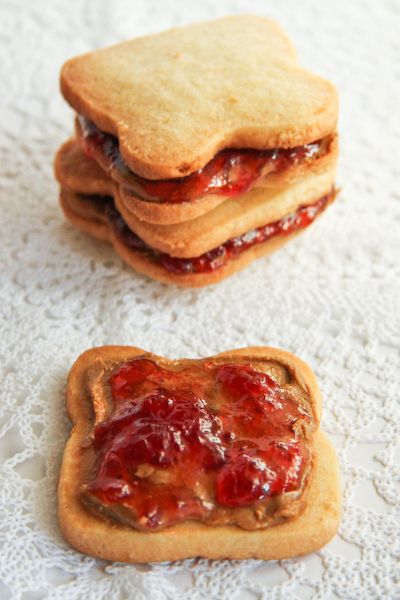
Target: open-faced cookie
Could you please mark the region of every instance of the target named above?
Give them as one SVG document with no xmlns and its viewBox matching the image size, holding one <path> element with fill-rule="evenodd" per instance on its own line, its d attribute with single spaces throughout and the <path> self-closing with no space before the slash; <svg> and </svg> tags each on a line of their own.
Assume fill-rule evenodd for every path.
<svg viewBox="0 0 400 600">
<path fill-rule="evenodd" d="M 132 347 L 110 346 L 90 350 L 81 355 L 70 372 L 67 391 L 67 408 L 73 427 L 64 455 L 58 491 L 60 525 L 65 538 L 80 551 L 106 559 L 131 562 L 176 560 L 189 557 L 282 559 L 313 551 L 327 543 L 337 530 L 340 510 L 337 460 L 328 439 L 319 431 L 320 397 L 315 377 L 307 365 L 290 353 L 266 347 L 244 348 L 200 360 L 168 360 Z"/>
</svg>

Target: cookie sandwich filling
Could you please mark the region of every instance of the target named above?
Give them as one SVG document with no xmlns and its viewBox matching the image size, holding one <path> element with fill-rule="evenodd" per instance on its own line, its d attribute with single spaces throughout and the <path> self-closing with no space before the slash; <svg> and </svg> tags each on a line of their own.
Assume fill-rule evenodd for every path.
<svg viewBox="0 0 400 600">
<path fill-rule="evenodd" d="M 143 200 L 164 203 L 179 203 L 197 200 L 208 194 L 220 195 L 229 198 L 241 195 L 260 183 L 270 174 L 281 172 L 291 167 L 304 163 L 309 163 L 328 154 L 335 135 L 330 135 L 308 144 L 291 148 L 277 148 L 266 150 L 244 149 L 225 149 L 220 151 L 202 168 L 184 177 L 174 179 L 158 180 L 145 179 L 134 173 L 125 162 L 120 152 L 118 138 L 102 131 L 91 121 L 81 115 L 77 115 L 77 130 L 81 145 L 86 156 L 93 158 L 118 182 L 126 186 L 128 191 Z"/>
<path fill-rule="evenodd" d="M 91 196 L 79 194 L 78 198 L 85 202 L 91 202 L 101 210 L 105 216 L 116 237 L 132 250 L 142 253 L 151 260 L 158 262 L 168 271 L 176 274 L 203 273 L 209 273 L 222 268 L 231 260 L 239 257 L 241 253 L 269 240 L 277 236 L 286 236 L 297 232 L 309 226 L 327 207 L 334 199 L 336 193 L 333 188 L 330 193 L 326 194 L 314 203 L 299 207 L 297 210 L 276 221 L 269 223 L 264 226 L 253 229 L 239 236 L 235 237 L 199 256 L 191 258 L 174 257 L 151 247 L 130 229 L 120 213 L 116 209 L 112 198 L 108 196 Z"/>
<path fill-rule="evenodd" d="M 313 459 L 313 435 L 316 425 L 308 395 L 285 367 L 273 364 L 270 375 L 250 365 L 209 360 L 182 367 L 174 365 L 167 368 L 143 356 L 130 361 L 103 367 L 93 374 L 89 386 L 96 418 L 88 436 L 94 456 L 90 480 L 81 486 L 80 497 L 85 506 L 97 515 L 146 531 L 154 531 L 186 520 L 195 520 L 212 525 L 232 524 L 250 530 L 268 527 L 296 517 L 305 509 L 305 496 Z"/>
</svg>

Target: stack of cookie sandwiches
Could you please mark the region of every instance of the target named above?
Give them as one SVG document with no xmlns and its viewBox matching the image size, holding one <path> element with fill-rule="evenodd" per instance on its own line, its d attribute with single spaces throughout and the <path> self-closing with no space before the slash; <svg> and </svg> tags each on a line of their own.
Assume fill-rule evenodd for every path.
<svg viewBox="0 0 400 600">
<path fill-rule="evenodd" d="M 336 126 L 338 105 L 335 88 L 327 81 L 306 71 L 298 65 L 292 44 L 277 24 L 267 19 L 249 16 L 235 16 L 136 39 L 72 59 L 63 66 L 61 77 L 62 94 L 76 112 L 74 137 L 61 147 L 56 157 L 55 170 L 61 186 L 61 205 L 66 216 L 74 225 L 97 238 L 111 242 L 123 259 L 136 270 L 161 281 L 197 287 L 214 283 L 243 268 L 253 260 L 278 248 L 312 223 L 333 202 L 337 144 Z"/>
</svg>

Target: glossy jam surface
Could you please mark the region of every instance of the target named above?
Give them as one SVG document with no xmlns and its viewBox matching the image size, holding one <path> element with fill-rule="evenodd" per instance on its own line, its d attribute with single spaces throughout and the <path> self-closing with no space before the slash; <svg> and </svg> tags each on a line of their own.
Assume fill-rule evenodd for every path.
<svg viewBox="0 0 400 600">
<path fill-rule="evenodd" d="M 220 194 L 227 197 L 234 197 L 247 191 L 262 177 L 269 173 L 281 171 L 292 165 L 314 158 L 322 152 L 323 142 L 319 140 L 307 145 L 286 149 L 259 150 L 245 149 L 226 149 L 217 153 L 214 158 L 202 168 L 185 177 L 168 180 L 148 180 L 134 174 L 125 163 L 120 153 L 117 138 L 98 129 L 94 124 L 80 115 L 78 121 L 82 133 L 81 140 L 84 153 L 91 158 L 96 157 L 105 169 L 112 172 L 113 176 L 143 199 L 161 202 L 179 203 L 194 200 L 208 194 Z"/>
<path fill-rule="evenodd" d="M 109 417 L 94 427 L 92 441 L 98 460 L 97 476 L 86 486 L 86 493 L 103 505 L 129 510 L 138 529 L 154 529 L 187 519 L 206 519 L 222 510 L 256 506 L 271 497 L 300 489 L 303 475 L 309 455 L 305 438 L 298 435 L 299 425 L 309 426 L 310 417 L 293 396 L 268 375 L 248 365 L 201 363 L 178 370 L 168 370 L 149 360 L 139 358 L 120 365 L 108 380 L 115 408 Z"/>
<path fill-rule="evenodd" d="M 207 273 L 212 272 L 226 265 L 228 261 L 234 258 L 244 251 L 256 245 L 267 241 L 277 235 L 287 235 L 304 228 L 311 224 L 315 219 L 327 206 L 333 195 L 326 195 L 314 203 L 300 208 L 295 212 L 281 219 L 250 231 L 231 239 L 217 247 L 197 257 L 191 258 L 181 258 L 173 257 L 165 253 L 158 252 L 152 249 L 129 229 L 122 217 L 115 209 L 110 209 L 108 213 L 111 225 L 125 244 L 134 249 L 148 252 L 151 257 L 158 261 L 169 271 L 177 274 L 196 273 Z"/>
</svg>

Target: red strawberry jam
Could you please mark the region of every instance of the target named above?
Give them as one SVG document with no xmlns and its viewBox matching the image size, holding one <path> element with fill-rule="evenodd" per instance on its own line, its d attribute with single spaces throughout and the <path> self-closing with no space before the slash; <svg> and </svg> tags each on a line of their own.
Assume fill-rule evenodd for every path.
<svg viewBox="0 0 400 600">
<path fill-rule="evenodd" d="M 226 463 L 218 472 L 216 483 L 216 498 L 220 504 L 233 508 L 249 506 L 269 495 L 270 496 L 296 490 L 299 482 L 299 476 L 304 458 L 301 446 L 297 441 L 282 441 L 271 441 L 265 450 L 251 448 L 244 450 L 235 448 L 230 452 Z"/>
<path fill-rule="evenodd" d="M 135 528 L 153 530 L 182 520 L 195 519 L 211 522 L 235 522 L 231 509 L 249 507 L 253 510 L 268 503 L 272 497 L 280 497 L 288 492 L 300 493 L 304 484 L 304 474 L 310 459 L 306 438 L 298 433 L 310 427 L 310 416 L 289 391 L 270 376 L 248 365 L 202 362 L 177 370 L 167 369 L 148 359 L 139 358 L 120 365 L 108 379 L 114 408 L 110 416 L 95 426 L 92 435 L 92 444 L 97 457 L 97 475 L 84 489 L 84 499 L 107 507 L 108 511 L 120 518 L 122 513 Z"/>
<path fill-rule="evenodd" d="M 312 204 L 301 207 L 296 211 L 276 221 L 250 231 L 231 239 L 217 247 L 197 257 L 191 258 L 183 258 L 173 257 L 165 253 L 159 252 L 150 247 L 134 233 L 128 227 L 121 215 L 114 208 L 109 208 L 108 215 L 111 224 L 117 234 L 128 247 L 146 252 L 151 258 L 160 262 L 165 269 L 176 274 L 197 273 L 209 273 L 225 266 L 229 261 L 255 245 L 265 242 L 278 235 L 289 235 L 310 225 L 316 218 L 328 205 L 334 195 L 333 190 L 332 193 L 324 196 Z"/>
<path fill-rule="evenodd" d="M 130 170 L 121 155 L 117 138 L 100 130 L 89 120 L 79 114 L 78 119 L 82 149 L 88 157 L 95 158 L 105 170 L 110 172 L 113 178 L 124 184 L 139 198 L 159 202 L 178 203 L 195 200 L 207 194 L 218 194 L 228 197 L 234 197 L 246 192 L 261 179 L 270 173 L 276 173 L 304 161 L 311 160 L 327 151 L 326 140 L 318 140 L 309 144 L 286 149 L 257 150 L 249 149 L 226 149 L 219 152 L 202 168 L 184 177 L 166 180 L 148 180 L 137 175 Z"/>
<path fill-rule="evenodd" d="M 272 436 L 283 435 L 300 419 L 308 419 L 307 415 L 295 400 L 283 392 L 279 385 L 269 376 L 262 372 L 256 371 L 251 367 L 246 365 L 240 366 L 225 365 L 218 368 L 217 379 L 225 393 L 235 401 L 235 410 L 232 412 L 232 405 L 228 404 L 221 407 L 221 416 L 225 427 L 239 435 L 245 434 L 248 439 L 261 438 L 266 434 Z M 262 448 L 263 442 L 259 439 L 258 443 Z"/>
</svg>

